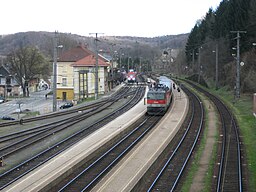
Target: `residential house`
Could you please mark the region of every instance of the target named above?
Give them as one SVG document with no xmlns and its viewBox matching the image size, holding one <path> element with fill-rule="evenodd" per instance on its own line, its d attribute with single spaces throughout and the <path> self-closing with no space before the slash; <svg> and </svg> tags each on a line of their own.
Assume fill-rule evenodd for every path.
<svg viewBox="0 0 256 192">
<path fill-rule="evenodd" d="M 96 61 L 95 54 L 91 51 L 85 47 L 80 45 L 72 49 L 61 54 L 58 60 L 57 65 L 57 99 L 66 100 L 78 100 L 94 96 L 95 92 L 95 71 Z M 106 59 L 98 55 L 98 94 L 104 94 L 109 90 L 107 80 L 108 74 L 107 69 L 110 65 L 107 63 Z"/>
<path fill-rule="evenodd" d="M 152 66 L 152 71 L 158 72 L 160 73 L 164 71 L 166 72 L 170 72 L 174 70 L 175 66 L 173 64 L 178 55 L 179 51 L 178 49 L 174 49 L 166 48 L 168 49 L 164 50 L 162 54 L 156 61 Z"/>
<path fill-rule="evenodd" d="M 19 96 L 20 92 L 20 88 L 15 79 L 4 66 L 0 66 L 0 96 L 6 98 L 9 96 Z"/>
</svg>

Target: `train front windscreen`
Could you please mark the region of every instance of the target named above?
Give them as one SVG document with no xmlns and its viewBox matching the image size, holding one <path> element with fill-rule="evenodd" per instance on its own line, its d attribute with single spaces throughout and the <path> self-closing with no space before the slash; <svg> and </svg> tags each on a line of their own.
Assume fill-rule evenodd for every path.
<svg viewBox="0 0 256 192">
<path fill-rule="evenodd" d="M 165 98 L 165 94 L 164 93 L 154 92 L 148 92 L 147 97 L 148 100 L 164 100 Z"/>
</svg>

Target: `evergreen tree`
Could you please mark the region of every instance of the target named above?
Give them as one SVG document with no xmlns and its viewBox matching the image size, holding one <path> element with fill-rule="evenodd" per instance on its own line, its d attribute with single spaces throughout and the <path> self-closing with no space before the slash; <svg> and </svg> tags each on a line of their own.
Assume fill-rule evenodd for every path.
<svg viewBox="0 0 256 192">
<path fill-rule="evenodd" d="M 253 49 L 255 52 L 256 48 L 251 45 L 256 43 L 256 0 L 223 0 L 215 11 L 209 9 L 204 18 L 198 22 L 196 24 L 189 35 L 185 50 L 187 61 L 190 66 L 192 59 L 196 62 L 197 58 L 198 48 L 203 47 L 200 52 L 201 62 L 204 66 L 203 76 L 204 75 L 208 78 L 214 78 L 215 62 L 211 52 L 215 49 L 217 43 L 219 46 L 219 61 L 221 70 L 220 71 L 220 80 L 224 84 L 228 84 L 232 87 L 234 83 L 233 81 L 235 76 L 234 66 L 236 55 L 233 58 L 232 53 L 236 54 L 236 51 L 231 48 L 236 47 L 236 40 L 237 34 L 231 33 L 231 31 L 246 31 L 247 33 L 240 34 L 240 46 L 241 60 L 243 60 L 251 61 L 247 58 L 252 54 L 248 54 L 244 60 L 243 59 L 243 54 Z M 247 66 L 243 67 L 243 72 L 250 71 L 250 74 L 254 74 L 255 69 L 248 64 Z M 243 75 L 241 80 L 242 84 L 247 79 L 246 75 Z"/>
</svg>

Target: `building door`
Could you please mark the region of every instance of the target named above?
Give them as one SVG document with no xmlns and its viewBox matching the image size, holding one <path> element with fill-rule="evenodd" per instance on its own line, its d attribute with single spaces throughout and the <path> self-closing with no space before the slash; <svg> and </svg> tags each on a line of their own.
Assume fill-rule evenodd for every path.
<svg viewBox="0 0 256 192">
<path fill-rule="evenodd" d="M 62 96 L 64 102 L 65 101 L 67 100 L 67 92 L 62 92 Z"/>
</svg>

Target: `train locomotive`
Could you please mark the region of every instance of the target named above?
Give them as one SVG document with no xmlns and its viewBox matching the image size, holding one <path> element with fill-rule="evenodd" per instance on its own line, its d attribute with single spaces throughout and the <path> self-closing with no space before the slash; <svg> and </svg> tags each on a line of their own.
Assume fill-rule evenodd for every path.
<svg viewBox="0 0 256 192">
<path fill-rule="evenodd" d="M 136 81 L 136 72 L 134 70 L 130 69 L 127 75 L 127 82 L 130 83 L 135 83 Z"/>
<path fill-rule="evenodd" d="M 161 76 L 157 79 L 159 79 L 158 83 L 149 88 L 149 89 L 147 93 L 147 103 L 146 101 L 147 107 L 147 114 L 150 115 L 164 115 L 165 113 L 168 109 L 170 105 L 172 98 L 172 89 L 173 81 L 168 78 L 164 76 Z"/>
</svg>

